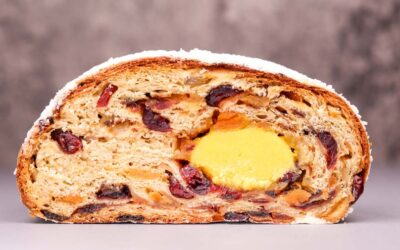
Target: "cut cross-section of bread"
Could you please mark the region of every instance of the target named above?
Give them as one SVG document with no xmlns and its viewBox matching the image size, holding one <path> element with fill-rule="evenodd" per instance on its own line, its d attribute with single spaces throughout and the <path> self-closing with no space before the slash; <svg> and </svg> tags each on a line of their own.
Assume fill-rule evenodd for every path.
<svg viewBox="0 0 400 250">
<path fill-rule="evenodd" d="M 344 219 L 361 194 L 370 168 L 370 148 L 365 128 L 355 108 L 329 86 L 274 63 L 252 58 L 193 50 L 189 52 L 150 51 L 113 59 L 92 69 L 66 85 L 55 97 L 29 132 L 18 156 L 17 180 L 22 199 L 32 215 L 55 222 L 72 223 L 134 222 L 139 223 L 200 223 L 223 222 L 286 223 L 335 223 Z"/>
</svg>

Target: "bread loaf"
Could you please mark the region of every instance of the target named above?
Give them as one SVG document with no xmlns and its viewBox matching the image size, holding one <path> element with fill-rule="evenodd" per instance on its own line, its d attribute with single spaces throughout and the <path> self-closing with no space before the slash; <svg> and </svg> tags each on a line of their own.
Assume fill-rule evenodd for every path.
<svg viewBox="0 0 400 250">
<path fill-rule="evenodd" d="M 58 93 L 30 130 L 18 156 L 17 181 L 22 200 L 32 215 L 55 222 L 70 223 L 107 223 L 111 222 L 164 223 L 252 222 L 257 223 L 335 223 L 343 220 L 362 193 L 370 166 L 370 148 L 365 128 L 355 108 L 329 86 L 279 65 L 258 59 L 196 50 L 188 52 L 149 51 L 109 60 L 70 82 Z"/>
</svg>

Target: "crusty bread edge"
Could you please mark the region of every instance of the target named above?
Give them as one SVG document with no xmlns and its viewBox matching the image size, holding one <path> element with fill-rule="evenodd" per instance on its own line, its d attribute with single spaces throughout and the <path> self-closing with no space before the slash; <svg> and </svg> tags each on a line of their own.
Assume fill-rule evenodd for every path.
<svg viewBox="0 0 400 250">
<path fill-rule="evenodd" d="M 254 73 L 283 74 L 289 85 L 298 85 L 321 93 L 332 102 L 343 108 L 344 112 L 348 114 L 359 135 L 363 150 L 364 164 L 364 182 L 367 179 L 372 159 L 370 151 L 370 147 L 365 127 L 366 122 L 362 122 L 357 108 L 349 103 L 343 96 L 336 93 L 332 87 L 318 80 L 310 78 L 300 73 L 278 64 L 260 59 L 228 54 L 219 54 L 197 49 L 189 51 L 165 51 L 161 50 L 153 51 L 146 51 L 117 58 L 111 58 L 107 61 L 87 71 L 77 78 L 69 82 L 60 90 L 57 93 L 50 103 L 43 111 L 32 127 L 28 132 L 18 156 L 17 168 L 15 172 L 17 176 L 17 181 L 23 203 L 30 209 L 35 206 L 24 191 L 23 176 L 27 177 L 27 174 L 29 163 L 23 155 L 31 149 L 32 144 L 30 140 L 35 140 L 35 135 L 39 133 L 39 121 L 53 115 L 59 106 L 60 107 L 68 96 L 78 88 L 78 84 L 96 75 L 101 72 L 108 72 L 124 66 L 124 63 L 158 59 L 162 65 L 167 60 L 178 60 L 194 64 L 199 67 L 212 66 L 244 71 L 248 70 Z M 297 220 L 292 223 L 304 223 L 321 224 L 336 221 L 336 219 L 325 220 L 308 215 L 303 218 Z"/>
</svg>

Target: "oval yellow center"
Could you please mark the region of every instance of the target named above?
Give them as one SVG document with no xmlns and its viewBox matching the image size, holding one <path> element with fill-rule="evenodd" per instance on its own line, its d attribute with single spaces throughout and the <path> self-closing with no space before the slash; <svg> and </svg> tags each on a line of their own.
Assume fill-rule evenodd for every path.
<svg viewBox="0 0 400 250">
<path fill-rule="evenodd" d="M 290 147 L 285 141 L 274 133 L 257 127 L 249 127 L 237 130 L 214 130 L 198 140 L 191 156 L 191 163 L 200 168 L 211 178 L 214 183 L 233 188 L 247 190 L 268 188 L 268 186 L 294 167 L 294 157 Z"/>
</svg>

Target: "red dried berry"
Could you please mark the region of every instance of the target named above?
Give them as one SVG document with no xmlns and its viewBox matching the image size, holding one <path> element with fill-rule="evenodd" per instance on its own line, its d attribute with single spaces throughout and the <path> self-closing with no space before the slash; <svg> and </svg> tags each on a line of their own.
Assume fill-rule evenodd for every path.
<svg viewBox="0 0 400 250">
<path fill-rule="evenodd" d="M 122 199 L 131 198 L 132 196 L 128 185 L 124 184 L 102 184 L 100 188 L 96 193 L 97 198 L 100 199 Z"/>
<path fill-rule="evenodd" d="M 107 106 L 109 101 L 111 97 L 118 89 L 118 87 L 114 85 L 110 84 L 103 90 L 103 91 L 100 96 L 98 100 L 97 105 L 98 108 L 102 107 L 106 107 Z"/>
<path fill-rule="evenodd" d="M 142 115 L 142 120 L 145 125 L 151 130 L 153 130 L 161 132 L 167 132 L 171 130 L 171 128 L 169 124 L 171 122 L 166 118 L 165 118 L 158 113 L 153 111 L 147 106 L 143 105 L 145 106 L 142 109 L 143 114 Z"/>
<path fill-rule="evenodd" d="M 361 172 L 353 177 L 352 192 L 353 198 L 354 196 L 354 201 L 351 203 L 355 203 L 359 198 L 362 194 L 364 190 L 364 171 Z"/>
<path fill-rule="evenodd" d="M 332 135 L 328 132 L 326 131 L 322 131 L 324 132 L 317 132 L 316 136 L 319 140 L 326 150 L 326 154 L 327 168 L 330 169 L 334 169 L 337 158 L 337 151 L 338 146 L 336 141 Z"/>
<path fill-rule="evenodd" d="M 195 168 L 189 165 L 186 165 L 180 169 L 180 172 L 183 178 L 186 182 L 190 190 L 198 194 L 199 194 L 203 195 L 208 193 L 210 188 L 210 181 L 202 172 Z"/>
<path fill-rule="evenodd" d="M 173 175 L 171 172 L 166 170 L 167 175 L 168 173 L 169 189 L 172 195 L 179 198 L 190 199 L 194 198 L 194 194 L 185 189 Z"/>
<path fill-rule="evenodd" d="M 231 97 L 238 94 L 242 92 L 241 90 L 233 88 L 231 85 L 221 85 L 212 89 L 209 93 L 205 98 L 206 99 L 206 103 L 210 106 L 217 107 L 221 101 L 229 97 Z"/>
<path fill-rule="evenodd" d="M 65 132 L 61 129 L 56 129 L 51 132 L 51 138 L 57 142 L 62 150 L 64 152 L 68 154 L 73 154 L 77 152 L 83 148 L 82 142 L 80 138 L 74 135 L 73 135 L 71 131 L 65 131 Z"/>
</svg>

